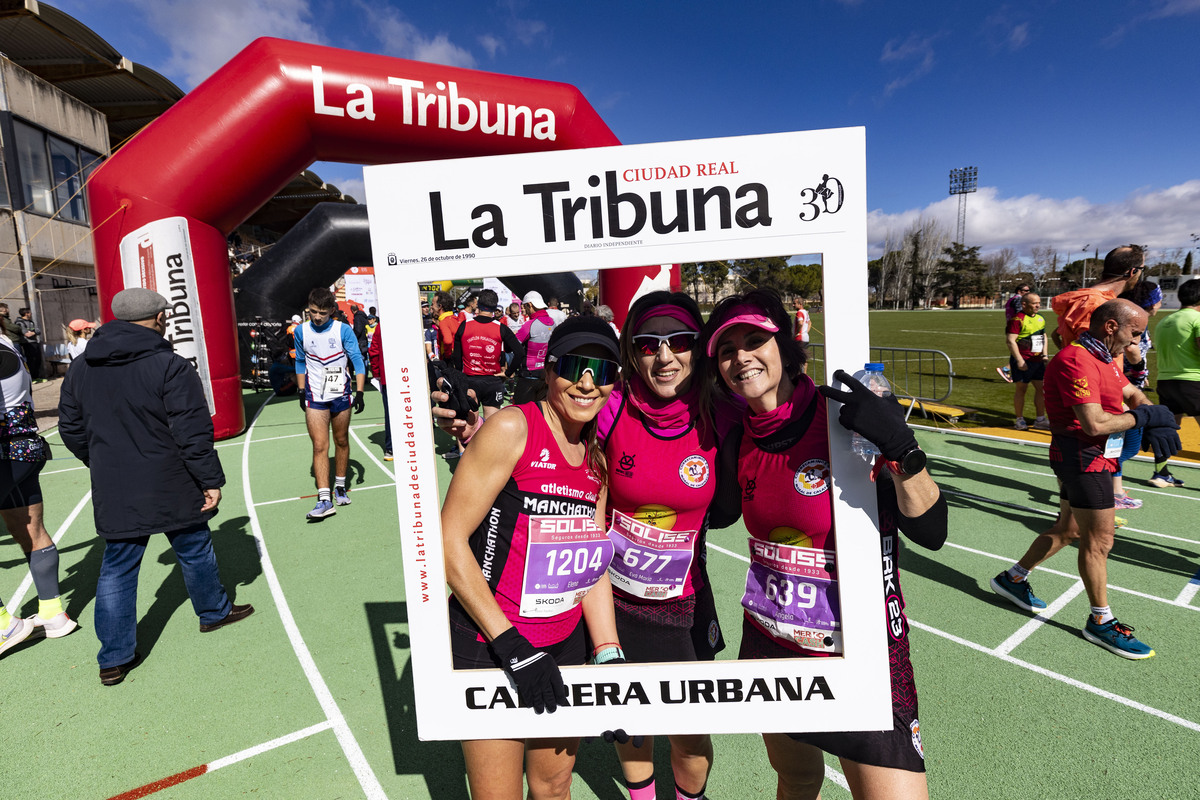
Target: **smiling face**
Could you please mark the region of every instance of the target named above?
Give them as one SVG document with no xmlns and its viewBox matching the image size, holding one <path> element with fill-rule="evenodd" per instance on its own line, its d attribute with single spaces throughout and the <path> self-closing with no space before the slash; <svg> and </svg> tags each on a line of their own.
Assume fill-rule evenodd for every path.
<svg viewBox="0 0 1200 800">
<path fill-rule="evenodd" d="M 731 391 L 747 400 L 753 412 L 759 413 L 772 410 L 789 397 L 794 387 L 785 371 L 777 342 L 771 333 L 750 324 L 737 324 L 722 332 L 714 353 L 720 375 Z"/>
<path fill-rule="evenodd" d="M 613 384 L 597 385 L 591 371 L 585 371 L 578 380 L 573 382 L 557 373 L 554 364 L 547 363 L 546 378 L 548 386 L 547 402 L 561 422 L 564 429 L 581 427 L 596 416 L 613 389 Z M 572 350 L 571 354 L 597 358 L 611 359 L 611 354 L 602 346 L 589 344 Z"/>
<path fill-rule="evenodd" d="M 636 336 L 647 334 L 662 336 L 695 329 L 672 317 L 661 316 L 648 319 L 636 332 L 634 341 L 637 372 L 643 383 L 661 398 L 671 399 L 687 391 L 693 370 L 692 364 L 694 355 L 692 348 L 675 354 L 666 341 L 660 341 L 656 350 L 651 354 L 642 353 Z"/>
</svg>

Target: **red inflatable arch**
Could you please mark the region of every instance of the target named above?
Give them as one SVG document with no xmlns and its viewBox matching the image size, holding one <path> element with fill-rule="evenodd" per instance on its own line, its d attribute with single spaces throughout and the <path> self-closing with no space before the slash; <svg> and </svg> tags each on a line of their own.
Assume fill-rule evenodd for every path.
<svg viewBox="0 0 1200 800">
<path fill-rule="evenodd" d="M 123 288 L 138 285 L 156 289 L 172 302 L 168 333 L 177 351 L 195 363 L 209 395 L 217 439 L 236 435 L 245 427 L 226 236 L 308 165 L 318 160 L 371 164 L 620 144 L 577 89 L 568 85 L 454 68 L 274 39 L 259 38 L 130 141 L 97 170 L 88 185 L 102 316 L 110 318 L 109 299 Z M 605 299 L 620 315 L 652 269 L 605 276 Z"/>
</svg>

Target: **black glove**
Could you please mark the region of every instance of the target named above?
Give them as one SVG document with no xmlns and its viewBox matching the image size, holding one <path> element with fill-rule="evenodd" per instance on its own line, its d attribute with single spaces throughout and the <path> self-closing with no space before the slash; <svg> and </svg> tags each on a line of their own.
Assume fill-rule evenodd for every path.
<svg viewBox="0 0 1200 800">
<path fill-rule="evenodd" d="M 818 391 L 825 397 L 843 403 L 838 420 L 843 427 L 859 434 L 876 446 L 884 458 L 890 461 L 898 461 L 910 451 L 918 446 L 915 437 L 905 422 L 904 411 L 894 396 L 879 397 L 846 372 L 840 369 L 834 372 L 833 377 L 848 387 L 849 391 L 841 391 L 828 386 L 818 386 Z"/>
<path fill-rule="evenodd" d="M 1176 428 L 1173 423 L 1171 426 L 1154 425 L 1145 427 L 1142 431 L 1141 450 L 1152 450 L 1156 462 L 1162 462 L 1174 455 L 1182 449 L 1182 444 Z M 1163 406 L 1151 406 L 1160 409 Z"/>
<path fill-rule="evenodd" d="M 631 743 L 635 748 L 639 748 L 643 746 L 645 740 L 645 736 L 630 736 L 622 729 L 607 730 L 602 733 L 602 737 L 606 742 L 611 743 L 615 742 L 621 744 Z"/>
<path fill-rule="evenodd" d="M 1135 427 L 1143 428 L 1156 427 L 1168 427 L 1177 430 L 1179 426 L 1175 423 L 1175 417 L 1169 408 L 1160 404 L 1144 404 L 1128 411 L 1135 419 Z"/>
<path fill-rule="evenodd" d="M 302 410 L 307 411 L 306 398 L 306 394 L 304 389 L 299 389 L 299 402 L 301 406 Z"/>
<path fill-rule="evenodd" d="M 437 367 L 431 363 L 429 368 L 430 372 L 430 385 L 432 390 L 444 392 L 449 395 L 449 400 L 437 405 L 455 411 L 455 419 L 467 420 L 470 411 L 476 411 L 479 407 L 479 402 L 469 396 L 466 378 L 462 373 L 447 366 Z"/>
<path fill-rule="evenodd" d="M 503 669 L 515 684 L 521 701 L 539 714 L 544 711 L 553 713 L 560 704 L 566 706 L 568 697 L 566 688 L 557 665 L 548 653 L 535 649 L 530 642 L 513 627 L 506 630 L 491 642 L 491 647 L 501 663 Z"/>
<path fill-rule="evenodd" d="M 364 391 L 356 391 L 352 407 L 355 414 L 362 413 L 365 409 Z"/>
</svg>

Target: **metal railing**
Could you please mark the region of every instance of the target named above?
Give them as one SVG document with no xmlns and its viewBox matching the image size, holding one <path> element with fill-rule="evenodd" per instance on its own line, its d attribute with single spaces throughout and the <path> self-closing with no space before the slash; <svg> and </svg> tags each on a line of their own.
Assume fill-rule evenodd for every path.
<svg viewBox="0 0 1200 800">
<path fill-rule="evenodd" d="M 870 360 L 885 363 L 885 375 L 891 384 L 893 393 L 901 397 L 910 397 L 918 401 L 939 403 L 947 400 L 953 389 L 953 369 L 950 357 L 941 350 L 880 347 L 871 346 L 870 351 Z M 810 343 L 809 348 L 810 357 L 824 362 L 824 344 Z"/>
</svg>

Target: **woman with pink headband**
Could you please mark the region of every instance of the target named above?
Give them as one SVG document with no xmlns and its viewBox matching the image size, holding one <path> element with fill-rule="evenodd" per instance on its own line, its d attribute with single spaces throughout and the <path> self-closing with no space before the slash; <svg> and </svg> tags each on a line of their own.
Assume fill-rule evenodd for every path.
<svg viewBox="0 0 1200 800">
<path fill-rule="evenodd" d="M 618 632 L 629 663 L 712 660 L 724 645 L 705 566 L 706 516 L 716 490 L 717 437 L 712 406 L 712 382 L 707 371 L 700 333 L 703 323 L 697 303 L 685 294 L 660 291 L 641 297 L 631 308 L 621 335 L 622 380 L 597 419 L 608 463 L 608 526 L 616 551 L 609 568 Z M 669 735 L 676 798 L 702 798 L 713 757 L 712 741 L 708 734 Z M 616 731 L 617 749 L 631 800 L 654 799 L 653 739 L 642 744 Z"/>
<path fill-rule="evenodd" d="M 885 584 L 893 707 L 893 728 L 882 732 L 766 733 L 763 737 L 771 764 L 778 773 L 777 798 L 789 800 L 818 797 L 824 775 L 823 751 L 838 756 L 853 797 L 921 799 L 928 796 L 923 755 L 898 569 L 898 528 L 917 544 L 937 550 L 947 537 L 946 503 L 924 467 L 924 457 L 895 400 L 878 397 L 840 369 L 833 374 L 849 391 L 816 386 L 802 371 L 804 356 L 790 333 L 790 317 L 775 292 L 757 290 L 723 300 L 712 312 L 705 332 L 706 350 L 727 389 L 749 405 L 742 425 L 722 441 L 722 466 L 736 472 L 736 487 L 729 481 L 719 500 L 740 503 L 741 516 L 752 538 L 778 543 L 775 548 L 754 549 L 742 602 L 744 613 L 740 659 L 817 657 L 841 654 L 842 635 L 835 559 L 820 556 L 835 548 L 826 403 L 822 396 L 842 403 L 838 422 L 874 443 L 882 454 L 873 474 L 887 474 L 876 482 L 884 564 L 881 580 Z M 788 566 L 801 549 L 809 551 L 808 563 L 829 564 L 813 570 L 823 574 L 797 577 Z"/>
</svg>

